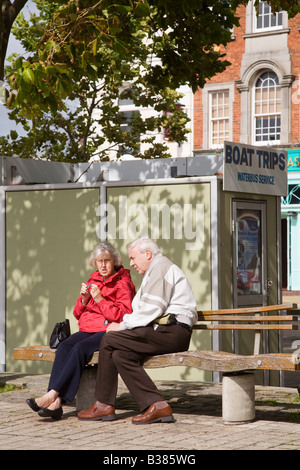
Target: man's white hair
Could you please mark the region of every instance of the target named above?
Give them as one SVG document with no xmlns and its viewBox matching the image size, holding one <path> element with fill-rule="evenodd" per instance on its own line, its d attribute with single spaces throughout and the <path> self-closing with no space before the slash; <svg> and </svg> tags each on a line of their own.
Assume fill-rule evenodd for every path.
<svg viewBox="0 0 300 470">
<path fill-rule="evenodd" d="M 150 250 L 153 255 L 160 253 L 160 250 L 155 242 L 151 239 L 147 237 L 142 237 L 132 242 L 127 245 L 127 250 L 135 246 L 138 248 L 141 253 L 145 252 L 146 250 Z"/>
</svg>

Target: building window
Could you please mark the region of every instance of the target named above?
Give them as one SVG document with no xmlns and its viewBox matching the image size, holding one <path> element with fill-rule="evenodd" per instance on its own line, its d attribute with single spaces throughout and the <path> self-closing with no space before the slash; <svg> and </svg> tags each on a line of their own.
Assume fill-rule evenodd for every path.
<svg viewBox="0 0 300 470">
<path fill-rule="evenodd" d="M 134 120 L 140 116 L 140 113 L 135 106 L 133 98 L 129 94 L 135 92 L 129 88 L 125 89 L 121 93 L 118 101 L 119 109 L 119 113 L 122 118 L 123 122 L 121 125 L 121 129 L 124 134 L 124 141 L 126 133 L 132 132 L 134 125 Z M 119 146 L 119 152 L 123 154 L 133 154 L 133 149 L 125 144 Z M 140 140 L 140 135 L 137 131 L 134 135 L 136 144 L 139 144 Z M 140 151 L 140 146 L 136 146 L 135 150 Z"/>
<path fill-rule="evenodd" d="M 139 117 L 140 113 L 137 111 L 126 111 L 120 113 L 124 121 L 121 125 L 122 132 L 125 133 L 124 136 L 124 141 L 125 139 L 125 135 L 129 132 L 133 133 L 133 123 L 135 119 Z M 125 144 L 126 145 L 120 145 L 119 148 L 120 153 L 125 154 L 130 154 L 130 155 L 134 153 L 133 148 L 131 148 Z M 135 150 L 139 152 L 140 150 L 140 135 L 136 130 L 133 135 L 133 136 L 135 140 L 136 147 L 135 145 Z"/>
<path fill-rule="evenodd" d="M 267 1 L 259 1 L 259 8 L 257 15 L 255 9 L 254 22 L 254 30 L 258 32 L 265 31 L 282 28 L 283 24 L 282 11 L 273 14 L 270 6 Z"/>
<path fill-rule="evenodd" d="M 229 122 L 230 118 L 229 113 L 229 90 L 224 90 L 220 91 L 214 91 L 209 94 L 209 115 L 210 113 L 209 122 L 209 145 L 211 148 L 215 148 L 223 146 L 224 140 L 229 140 Z"/>
<path fill-rule="evenodd" d="M 277 75 L 273 72 L 263 72 L 257 80 L 255 84 L 254 91 L 254 143 L 273 144 L 280 143 L 281 119 L 281 111 L 280 88 Z"/>
<path fill-rule="evenodd" d="M 120 95 L 118 99 L 118 103 L 119 107 L 130 107 L 128 106 L 134 107 L 134 99 L 133 101 L 132 95 L 133 95 L 137 93 L 131 88 L 124 88 L 120 94 Z"/>
<path fill-rule="evenodd" d="M 163 137 L 165 141 L 169 140 L 170 129 L 169 127 L 165 127 L 163 130 Z M 179 103 L 177 103 L 176 106 L 177 110 L 184 110 L 184 105 Z M 168 111 L 164 111 L 164 115 L 168 117 L 171 117 L 173 113 L 173 112 Z"/>
</svg>

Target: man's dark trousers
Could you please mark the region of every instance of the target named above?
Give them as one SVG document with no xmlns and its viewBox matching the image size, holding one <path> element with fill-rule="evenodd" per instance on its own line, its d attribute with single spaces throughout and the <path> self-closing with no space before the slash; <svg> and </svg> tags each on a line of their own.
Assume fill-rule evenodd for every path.
<svg viewBox="0 0 300 470">
<path fill-rule="evenodd" d="M 106 333 L 102 339 L 99 352 L 99 358 L 95 394 L 95 399 L 100 402 L 108 405 L 115 406 L 118 384 L 118 372 L 135 400 L 140 410 L 143 411 L 148 408 L 151 404 L 163 400 L 163 399 L 157 388 L 146 372 L 143 367 L 143 363 L 148 356 L 184 351 L 188 349 L 191 335 L 191 331 L 178 324 L 173 325 L 158 325 L 155 330 L 152 325 L 122 331 Z"/>
</svg>

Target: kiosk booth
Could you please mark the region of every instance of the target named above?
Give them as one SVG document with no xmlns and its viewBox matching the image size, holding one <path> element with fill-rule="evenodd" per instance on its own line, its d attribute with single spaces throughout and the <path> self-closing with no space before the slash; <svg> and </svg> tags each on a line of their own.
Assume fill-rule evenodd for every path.
<svg viewBox="0 0 300 470">
<path fill-rule="evenodd" d="M 100 239 L 109 239 L 122 254 L 124 267 L 129 267 L 126 245 L 134 239 L 146 234 L 157 241 L 163 253 L 181 267 L 192 285 L 199 309 L 213 309 L 244 305 L 267 305 L 281 302 L 281 233 L 280 197 L 286 195 L 286 153 L 271 149 L 263 149 L 226 142 L 223 156 L 206 156 L 175 159 L 84 164 L 71 166 L 62 164 L 54 164 L 49 172 L 44 162 L 36 162 L 29 181 L 22 170 L 27 163 L 13 158 L 1 159 L 3 184 L 0 188 L 0 273 L 0 366 L 2 370 L 29 373 L 50 373 L 51 365 L 44 362 L 13 361 L 13 349 L 20 346 L 46 344 L 55 323 L 70 318 L 72 333 L 77 331 L 77 323 L 72 314 L 81 286 L 92 270 L 88 265 L 89 254 Z M 210 331 L 198 331 L 193 333 L 191 348 L 232 350 L 242 354 L 252 350 L 253 340 L 249 334 L 243 331 L 233 337 L 228 332 Z M 151 375 L 158 379 L 177 378 L 181 380 L 219 381 L 219 375 L 181 367 L 164 370 L 151 370 Z M 281 351 L 281 338 L 275 333 L 264 337 L 262 347 L 265 352 Z M 266 377 L 258 377 L 258 381 L 273 385 L 283 384 L 277 372 Z M 13 176 L 20 184 L 9 184 L 10 165 L 14 166 Z M 133 271 L 132 280 L 138 289 L 142 279 Z M 39 181 L 33 181 L 34 170 L 38 175 Z"/>
</svg>

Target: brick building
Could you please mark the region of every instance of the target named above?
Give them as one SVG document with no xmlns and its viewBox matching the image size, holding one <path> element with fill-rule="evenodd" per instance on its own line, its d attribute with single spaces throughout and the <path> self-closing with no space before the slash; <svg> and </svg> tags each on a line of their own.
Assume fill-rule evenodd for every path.
<svg viewBox="0 0 300 470">
<path fill-rule="evenodd" d="M 261 2 L 258 17 L 251 0 L 247 6 L 239 7 L 240 26 L 232 31 L 233 40 L 224 51 L 231 65 L 224 72 L 217 75 L 207 82 L 204 88 L 196 93 L 194 99 L 194 153 L 222 148 L 224 139 L 255 145 L 266 145 L 290 147 L 300 146 L 299 93 L 300 59 L 300 14 L 289 20 L 286 12 L 279 12 L 274 17 L 267 2 Z"/>
<path fill-rule="evenodd" d="M 222 153 L 224 140 L 252 145 L 277 147 L 288 151 L 288 196 L 282 199 L 281 211 L 282 215 L 282 239 L 283 243 L 282 258 L 283 271 L 282 275 L 283 287 L 292 290 L 300 290 L 300 250 L 298 241 L 300 236 L 300 152 L 300 14 L 289 20 L 287 12 L 282 11 L 273 15 L 267 2 L 260 2 L 258 15 L 254 7 L 252 0 L 245 6 L 241 6 L 237 12 L 240 19 L 240 26 L 232 31 L 233 42 L 220 52 L 226 52 L 226 58 L 231 64 L 224 72 L 217 75 L 207 82 L 203 89 L 198 90 L 194 96 L 194 155 Z"/>
</svg>

